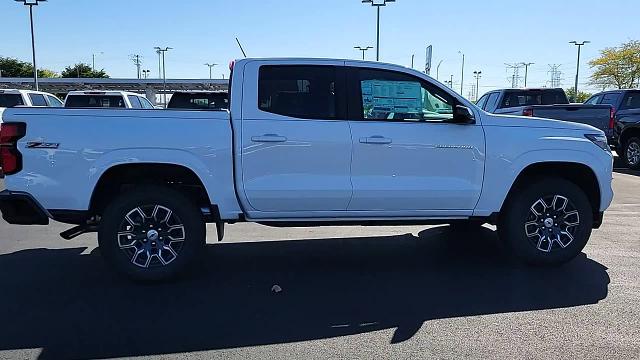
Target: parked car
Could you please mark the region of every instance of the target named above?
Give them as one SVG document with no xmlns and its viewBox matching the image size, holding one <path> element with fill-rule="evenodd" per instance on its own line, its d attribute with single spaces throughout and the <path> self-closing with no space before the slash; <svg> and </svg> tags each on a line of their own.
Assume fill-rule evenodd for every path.
<svg viewBox="0 0 640 360">
<path fill-rule="evenodd" d="M 615 120 L 612 145 L 616 150 L 619 156 L 623 159 L 627 166 L 633 169 L 640 169 L 640 89 L 632 90 L 617 90 L 602 92 L 594 95 L 584 103 L 594 105 L 602 104 L 612 106 Z"/>
<path fill-rule="evenodd" d="M 26 108 L 7 109 L 0 132 L 7 190 L 0 193 L 0 209 L 5 220 L 13 224 L 48 224 L 50 219 L 78 225 L 60 235 L 68 239 L 86 232 L 97 232 L 100 252 L 114 269 L 136 280 L 163 280 L 184 273 L 205 251 L 205 223 L 216 223 L 218 240 L 223 240 L 225 223 L 249 221 L 272 226 L 308 226 L 343 225 L 485 223 L 497 224 L 499 235 L 511 252 L 527 263 L 552 265 L 570 261 L 582 251 L 593 229 L 599 227 L 613 196 L 611 185 L 613 157 L 603 132 L 589 125 L 543 119 L 491 115 L 423 73 L 400 66 L 375 62 L 321 59 L 241 59 L 232 68 L 230 111 L 123 111 L 84 109 L 52 109 L 36 111 Z M 412 114 L 406 120 L 394 115 L 400 113 Z"/>
<path fill-rule="evenodd" d="M 116 108 L 139 109 L 154 109 L 152 103 L 144 96 L 135 93 L 122 91 L 72 91 L 67 94 L 63 107 L 70 108 Z"/>
<path fill-rule="evenodd" d="M 220 91 L 183 91 L 179 92 L 176 92 L 172 95 L 167 107 L 169 109 L 187 109 L 210 110 L 219 110 L 228 109 L 229 104 L 228 93 Z"/>
<path fill-rule="evenodd" d="M 609 141 L 613 140 L 614 125 L 612 108 L 608 105 L 576 104 L 570 104 L 564 90 L 560 88 L 542 88 L 538 89 L 508 89 L 492 91 L 481 97 L 477 103 L 483 110 L 496 114 L 517 115 L 575 122 L 590 125 L 604 131 Z"/>
<path fill-rule="evenodd" d="M 34 107 L 62 107 L 63 105 L 62 101 L 58 99 L 55 95 L 49 93 L 29 90 L 7 89 L 0 89 L 0 121 L 3 110 L 7 108 L 19 106 Z"/>
</svg>

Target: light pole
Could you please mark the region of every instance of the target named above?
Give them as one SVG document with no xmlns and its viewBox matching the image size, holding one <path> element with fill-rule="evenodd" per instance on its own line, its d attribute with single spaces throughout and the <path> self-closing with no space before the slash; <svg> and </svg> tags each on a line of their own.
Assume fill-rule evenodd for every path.
<svg viewBox="0 0 640 360">
<path fill-rule="evenodd" d="M 525 72 L 524 87 L 527 88 L 528 70 L 529 66 L 530 66 L 536 63 L 524 63 L 524 62 L 521 64 L 525 66 Z"/>
<path fill-rule="evenodd" d="M 156 47 L 156 52 L 158 55 L 158 78 L 161 79 L 162 77 L 162 52 L 158 49 L 160 48 Z"/>
<path fill-rule="evenodd" d="M 33 68 L 34 78 L 34 82 L 35 90 L 38 91 L 39 89 L 37 70 L 36 60 L 35 43 L 34 29 L 33 22 L 33 6 L 37 6 L 41 2 L 48 0 L 14 0 L 23 3 L 25 6 L 29 6 L 30 24 L 31 33 L 32 55 Z"/>
<path fill-rule="evenodd" d="M 476 80 L 476 90 L 475 99 L 477 103 L 477 101 L 479 97 L 479 80 L 481 77 L 482 71 L 474 71 L 473 73 Z"/>
<path fill-rule="evenodd" d="M 574 44 L 578 47 L 577 64 L 575 83 L 574 92 L 574 102 L 576 101 L 578 94 L 578 89 L 579 75 L 580 65 L 581 47 L 585 45 L 586 44 L 590 43 L 590 41 L 585 41 L 579 42 L 575 41 L 571 41 L 570 44 Z"/>
<path fill-rule="evenodd" d="M 168 47 L 163 48 L 161 47 L 155 47 L 154 49 L 160 53 L 161 53 L 162 74 L 163 82 L 163 101 L 165 109 L 167 105 L 166 94 L 166 74 L 165 57 L 165 53 L 174 48 Z"/>
<path fill-rule="evenodd" d="M 439 69 L 443 61 L 442 59 L 438 64 L 436 70 L 436 80 L 439 80 Z"/>
<path fill-rule="evenodd" d="M 216 66 L 217 65 L 219 64 L 213 63 L 205 63 L 204 65 L 209 67 L 209 79 L 212 79 L 212 68 Z"/>
<path fill-rule="evenodd" d="M 450 88 L 453 89 L 453 74 L 451 74 L 450 76 L 449 85 L 450 83 Z"/>
<path fill-rule="evenodd" d="M 373 48 L 374 47 L 368 46 L 364 47 L 360 46 L 354 46 L 354 49 L 356 49 L 360 51 L 362 51 L 362 60 L 365 60 L 365 55 L 366 51 Z"/>
<path fill-rule="evenodd" d="M 458 53 L 462 55 L 462 59 L 461 74 L 461 81 L 460 92 L 461 96 L 463 94 L 464 80 L 464 75 L 465 59 L 465 55 L 462 51 L 458 51 Z"/>
<path fill-rule="evenodd" d="M 376 61 L 379 61 L 380 39 L 380 8 L 387 5 L 387 3 L 391 3 L 397 1 L 395 0 L 362 0 L 362 3 L 366 3 L 370 4 L 375 7 L 376 7 L 377 11 L 377 15 L 376 50 Z"/>
<path fill-rule="evenodd" d="M 105 53 L 103 52 L 99 52 L 96 54 L 97 53 L 92 53 L 92 71 L 96 72 L 95 71 L 95 61 L 96 55 L 101 55 Z"/>
<path fill-rule="evenodd" d="M 144 70 L 142 70 L 143 75 L 144 79 L 148 79 L 148 75 L 149 77 L 150 70 L 146 69 Z"/>
</svg>

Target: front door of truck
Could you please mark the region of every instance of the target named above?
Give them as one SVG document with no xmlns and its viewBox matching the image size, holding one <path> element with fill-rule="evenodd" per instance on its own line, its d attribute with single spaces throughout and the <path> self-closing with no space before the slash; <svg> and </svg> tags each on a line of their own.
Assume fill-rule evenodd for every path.
<svg viewBox="0 0 640 360">
<path fill-rule="evenodd" d="M 379 211 L 399 215 L 459 215 L 470 214 L 479 198 L 483 180 L 485 155 L 484 134 L 481 124 L 455 124 L 451 122 L 457 100 L 439 87 L 423 79 L 401 72 L 368 68 L 348 67 L 349 104 L 353 145 L 352 178 L 354 193 L 348 212 Z"/>
<path fill-rule="evenodd" d="M 250 206 L 249 212 L 258 211 L 261 217 L 290 212 L 292 217 L 302 217 L 309 213 L 345 211 L 352 194 L 350 178 L 351 142 L 349 123 L 344 120 L 344 96 L 340 96 L 344 82 L 342 62 L 301 65 L 288 65 L 276 62 L 262 61 L 249 63 L 245 68 L 245 82 L 243 91 L 243 115 L 241 129 L 242 184 L 246 202 Z M 246 74 L 258 74 L 253 79 Z"/>
</svg>

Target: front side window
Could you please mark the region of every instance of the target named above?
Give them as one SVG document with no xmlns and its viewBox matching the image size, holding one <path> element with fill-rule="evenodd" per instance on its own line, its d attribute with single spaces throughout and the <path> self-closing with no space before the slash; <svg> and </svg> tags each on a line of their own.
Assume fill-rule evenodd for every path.
<svg viewBox="0 0 640 360">
<path fill-rule="evenodd" d="M 50 107 L 63 107 L 63 103 L 57 98 L 55 96 L 47 95 L 47 99 L 49 100 Z"/>
<path fill-rule="evenodd" d="M 154 107 L 148 99 L 144 97 L 139 97 L 139 99 L 141 103 L 143 108 L 146 109 L 154 109 Z"/>
<path fill-rule="evenodd" d="M 133 95 L 129 95 L 127 96 L 132 108 L 142 108 L 142 106 L 138 97 L 138 96 Z"/>
<path fill-rule="evenodd" d="M 500 93 L 494 92 L 495 93 L 491 93 L 484 108 L 485 110 L 490 111 L 490 109 L 494 109 L 497 107 L 497 103 L 500 96 Z"/>
<path fill-rule="evenodd" d="M 308 119 L 335 119 L 337 115 L 336 94 L 336 72 L 334 67 L 330 66 L 261 66 L 259 71 L 258 92 L 258 106 L 261 111 L 297 118 Z"/>
<path fill-rule="evenodd" d="M 397 72 L 368 69 L 359 69 L 359 85 L 361 93 L 363 120 L 394 120 L 417 121 L 446 121 L 453 119 L 454 100 L 448 94 L 418 78 L 405 74 Z"/>
<path fill-rule="evenodd" d="M 585 104 L 594 105 L 598 104 L 602 96 L 599 95 L 591 97 L 589 100 L 588 99 L 585 103 Z"/>
<path fill-rule="evenodd" d="M 44 96 L 40 94 L 29 94 L 29 96 L 31 100 L 33 106 L 42 106 L 46 107 L 47 105 L 47 103 Z"/>
<path fill-rule="evenodd" d="M 489 97 L 489 94 L 485 94 L 477 101 L 476 105 L 481 108 L 484 109 L 484 107 Z"/>
</svg>

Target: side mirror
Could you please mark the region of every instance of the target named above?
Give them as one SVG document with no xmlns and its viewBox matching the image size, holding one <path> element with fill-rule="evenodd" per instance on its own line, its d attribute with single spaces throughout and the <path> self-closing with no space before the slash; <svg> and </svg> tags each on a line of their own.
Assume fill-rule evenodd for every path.
<svg viewBox="0 0 640 360">
<path fill-rule="evenodd" d="M 475 124 L 475 117 L 472 111 L 468 107 L 461 105 L 456 105 L 452 122 L 458 124 Z"/>
</svg>

